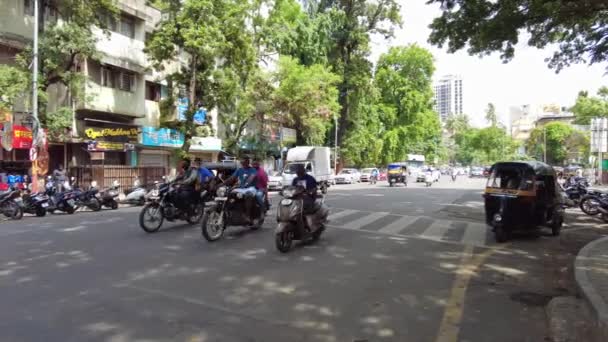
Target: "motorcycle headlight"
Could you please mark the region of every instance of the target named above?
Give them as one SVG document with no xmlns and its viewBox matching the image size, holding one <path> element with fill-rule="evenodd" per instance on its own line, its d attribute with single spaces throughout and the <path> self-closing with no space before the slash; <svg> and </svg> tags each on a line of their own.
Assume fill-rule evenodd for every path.
<svg viewBox="0 0 608 342">
<path fill-rule="evenodd" d="M 217 196 L 220 197 L 225 197 L 226 195 L 226 188 L 224 187 L 220 187 L 217 191 Z"/>
<path fill-rule="evenodd" d="M 493 220 L 498 223 L 502 222 L 502 218 L 503 219 L 501 215 L 497 213 L 497 215 L 496 213 L 493 217 Z"/>
</svg>

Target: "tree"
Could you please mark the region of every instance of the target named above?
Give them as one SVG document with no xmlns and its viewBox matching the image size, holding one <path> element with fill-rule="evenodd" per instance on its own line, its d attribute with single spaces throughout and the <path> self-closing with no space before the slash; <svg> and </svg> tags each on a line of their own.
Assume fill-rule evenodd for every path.
<svg viewBox="0 0 608 342">
<path fill-rule="evenodd" d="M 505 133 L 504 127 L 492 126 L 480 129 L 471 128 L 456 134 L 454 138 L 457 146 L 455 157 L 456 162 L 466 165 L 477 164 L 491 164 L 500 161 L 506 161 L 513 160 L 518 146 L 518 143 Z"/>
<path fill-rule="evenodd" d="M 592 118 L 599 117 L 608 117 L 608 87 L 603 87 L 598 90 L 597 96 L 589 96 L 587 92 L 579 92 L 575 105 L 570 109 L 576 116 L 576 124 L 589 125 Z"/>
<path fill-rule="evenodd" d="M 309 11 L 315 16 L 328 16 L 331 25 L 329 35 L 328 61 L 332 68 L 332 71 L 342 77 L 339 86 L 339 102 L 341 109 L 339 120 L 338 141 L 342 142 L 344 137 L 351 129 L 361 105 L 364 96 L 362 92 L 371 79 L 372 64 L 368 61 L 370 35 L 375 34 L 381 35 L 387 38 L 393 36 L 393 26 L 401 24 L 401 19 L 399 14 L 400 6 L 397 0 L 379 0 L 375 1 L 357 0 L 318 0 L 309 2 L 310 6 Z"/>
<path fill-rule="evenodd" d="M 427 50 L 414 44 L 409 46 L 393 47 L 380 57 L 377 65 L 374 82 L 379 94 L 378 115 L 382 123 L 383 147 L 382 156 L 385 163 L 404 159 L 408 153 L 424 154 L 427 158 L 432 159 L 438 155 L 441 136 L 441 128 L 437 114 L 432 109 L 433 92 L 432 87 L 432 77 L 435 69 L 433 55 Z"/>
<path fill-rule="evenodd" d="M 470 120 L 468 114 L 458 114 L 450 116 L 446 121 L 445 127 L 448 132 L 453 136 L 470 128 Z"/>
<path fill-rule="evenodd" d="M 503 60 L 508 61 L 513 58 L 515 47 L 520 38 L 520 32 L 526 31 L 529 36 L 527 45 L 541 49 L 553 44 L 558 44 L 558 50 L 547 60 L 549 67 L 559 70 L 573 63 L 587 63 L 591 64 L 604 62 L 608 58 L 607 21 L 605 13 L 608 9 L 607 1 L 591 0 L 503 0 L 499 1 L 487 0 L 427 0 L 428 4 L 439 3 L 443 12 L 430 26 L 432 32 L 429 39 L 431 43 L 441 47 L 446 44 L 450 53 L 467 47 L 469 54 L 486 55 L 495 51 L 500 52 Z"/>
<path fill-rule="evenodd" d="M 490 124 L 491 127 L 496 127 L 498 123 L 498 118 L 496 112 L 495 107 L 493 103 L 488 103 L 485 116 L 486 121 Z"/>
<path fill-rule="evenodd" d="M 327 67 L 319 64 L 315 64 L 308 67 L 300 64 L 294 59 L 290 57 L 280 57 L 278 70 L 275 74 L 275 81 L 278 85 L 273 97 L 273 108 L 275 113 L 283 118 L 294 127 L 297 133 L 297 143 L 305 145 L 324 145 L 326 134 L 339 110 L 339 104 L 337 103 L 338 91 L 336 87 L 340 79 L 337 75 L 331 73 Z"/>
<path fill-rule="evenodd" d="M 22 97 L 28 91 L 30 82 L 29 81 L 27 73 L 17 67 L 6 65 L 0 65 L 0 110 L 11 110 L 16 101 Z"/>
<path fill-rule="evenodd" d="M 589 152 L 589 139 L 586 134 L 575 129 L 569 124 L 562 122 L 551 122 L 543 126 L 535 128 L 531 133 L 530 137 L 527 142 L 527 146 L 528 154 L 539 160 L 543 160 L 545 153 L 545 145 L 547 161 L 545 162 L 556 165 L 563 165 L 567 163 L 569 159 L 585 160 Z"/>
</svg>

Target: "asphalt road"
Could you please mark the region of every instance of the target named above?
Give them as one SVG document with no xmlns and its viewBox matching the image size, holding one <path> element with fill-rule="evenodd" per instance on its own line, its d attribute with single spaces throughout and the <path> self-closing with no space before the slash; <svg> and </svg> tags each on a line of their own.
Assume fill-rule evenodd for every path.
<svg viewBox="0 0 608 342">
<path fill-rule="evenodd" d="M 199 225 L 168 224 L 157 234 L 146 234 L 137 225 L 138 208 L 126 208 L 115 211 L 89 212 L 0 222 L 0 341 L 290 341 L 543 341 L 546 336 L 544 305 L 551 297 L 569 290 L 558 287 L 548 273 L 547 252 L 555 240 L 547 236 L 520 237 L 505 245 L 497 245 L 481 220 L 483 211 L 481 199 L 482 180 L 463 179 L 456 184 L 445 179 L 428 189 L 419 184 L 389 189 L 385 182 L 374 185 L 348 185 L 331 187 L 327 200 L 331 208 L 330 226 L 318 244 L 298 247 L 285 256 L 275 250 L 273 236 L 274 218 L 270 213 L 263 229 L 254 232 L 240 227 L 229 228 L 223 240 L 209 244 L 201 237 Z"/>
</svg>

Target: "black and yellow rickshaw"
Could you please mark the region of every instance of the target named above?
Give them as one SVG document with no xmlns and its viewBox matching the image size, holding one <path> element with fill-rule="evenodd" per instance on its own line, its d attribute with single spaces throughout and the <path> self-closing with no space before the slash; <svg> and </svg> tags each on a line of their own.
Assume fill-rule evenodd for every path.
<svg viewBox="0 0 608 342">
<path fill-rule="evenodd" d="M 491 226 L 498 242 L 506 242 L 513 231 L 535 229 L 543 226 L 551 228 L 553 236 L 559 235 L 564 219 L 564 201 L 555 171 L 551 166 L 540 162 L 499 162 L 492 166 L 484 195 L 486 220 L 487 224 Z"/>
<path fill-rule="evenodd" d="M 391 188 L 398 183 L 402 183 L 407 187 L 407 174 L 408 172 L 406 163 L 392 163 L 387 166 L 387 180 Z"/>
</svg>

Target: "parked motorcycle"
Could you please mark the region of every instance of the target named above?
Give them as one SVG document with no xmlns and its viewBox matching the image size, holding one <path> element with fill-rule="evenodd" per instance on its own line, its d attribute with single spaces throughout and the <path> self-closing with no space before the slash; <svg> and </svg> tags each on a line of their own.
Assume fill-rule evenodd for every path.
<svg viewBox="0 0 608 342">
<path fill-rule="evenodd" d="M 306 190 L 302 187 L 287 187 L 282 192 L 283 199 L 280 202 L 277 208 L 277 220 L 278 224 L 275 233 L 275 244 L 277 249 L 283 253 L 287 253 L 291 248 L 294 240 L 307 240 L 313 242 L 318 240 L 325 229 L 325 225 L 329 214 L 329 209 L 324 203 L 324 196 L 319 196 L 308 214 L 304 212 L 304 196 L 306 196 Z"/>
<path fill-rule="evenodd" d="M 161 227 L 165 219 L 171 222 L 178 219 L 186 221 L 191 224 L 198 223 L 203 215 L 203 206 L 200 200 L 195 203 L 191 203 L 192 209 L 190 213 L 184 212 L 175 206 L 175 202 L 177 199 L 177 194 L 179 186 L 173 183 L 164 183 L 159 186 L 158 194 L 153 194 L 148 197 L 148 203 L 145 204 L 140 213 L 139 218 L 140 227 L 147 233 L 153 233 L 158 231 Z"/>
<path fill-rule="evenodd" d="M 9 218 L 15 220 L 20 220 L 23 216 L 23 209 L 19 202 L 21 201 L 20 195 L 20 191 L 16 189 L 12 188 L 7 191 L 0 194 L 0 213 Z"/>
<path fill-rule="evenodd" d="M 568 207 L 574 207 L 579 205 L 582 198 L 587 194 L 587 190 L 588 184 L 586 180 L 580 180 L 582 181 L 575 182 L 570 184 L 564 188 L 564 192 L 566 196 L 566 203 Z"/>
<path fill-rule="evenodd" d="M 264 223 L 266 210 L 266 206 L 260 207 L 255 198 L 255 192 L 240 188 L 230 188 L 226 186 L 221 186 L 217 189 L 215 199 L 210 202 L 206 208 L 203 216 L 201 228 L 203 237 L 210 242 L 216 241 L 222 237 L 225 230 L 228 226 L 242 226 L 246 225 L 255 230 L 259 229 Z M 252 219 L 246 209 L 248 204 L 253 208 Z"/>
<path fill-rule="evenodd" d="M 600 214 L 602 214 L 602 219 L 608 219 L 608 194 L 595 191 L 589 191 L 589 193 L 582 197 L 579 205 L 581 210 L 588 215 L 593 216 Z"/>
<path fill-rule="evenodd" d="M 46 210 L 52 214 L 56 211 L 60 211 L 64 212 L 68 214 L 72 214 L 77 210 L 76 201 L 76 197 L 78 196 L 79 192 L 72 189 L 70 182 L 66 181 L 63 184 L 63 191 L 59 193 L 56 182 L 49 176 L 47 181 L 45 194 L 49 195 L 49 206 Z M 74 182 L 74 176 L 70 179 Z"/>
<path fill-rule="evenodd" d="M 141 184 L 138 178 L 134 181 L 133 188 L 125 190 L 125 194 L 126 196 L 122 203 L 134 205 L 141 206 L 145 204 L 145 199 L 147 192 L 145 188 Z"/>
<path fill-rule="evenodd" d="M 34 214 L 39 217 L 43 217 L 46 215 L 47 209 L 49 206 L 49 196 L 44 193 L 31 193 L 31 189 L 27 189 L 23 191 L 22 198 L 22 208 L 24 213 Z"/>
<path fill-rule="evenodd" d="M 100 192 L 99 192 L 97 196 L 101 203 L 101 206 L 114 210 L 118 208 L 118 203 L 116 199 L 119 195 L 119 189 L 120 183 L 116 180 L 114 180 L 111 187 L 107 188 Z M 91 186 L 97 186 L 95 180 Z"/>
<path fill-rule="evenodd" d="M 101 211 L 101 202 L 98 198 L 97 195 L 99 191 L 96 187 L 90 186 L 88 190 L 82 190 L 78 188 L 74 189 L 76 201 L 76 209 L 83 208 L 81 207 L 86 207 L 93 211 Z"/>
</svg>

